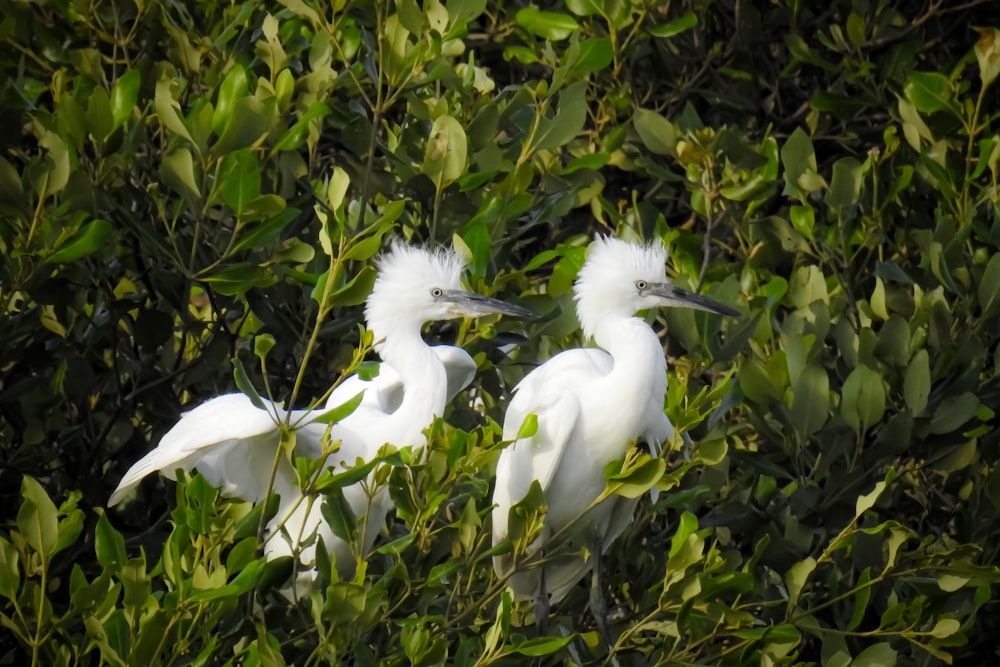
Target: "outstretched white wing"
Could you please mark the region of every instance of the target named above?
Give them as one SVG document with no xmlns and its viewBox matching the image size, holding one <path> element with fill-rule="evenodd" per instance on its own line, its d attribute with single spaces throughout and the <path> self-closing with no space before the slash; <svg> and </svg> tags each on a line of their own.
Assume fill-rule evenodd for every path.
<svg viewBox="0 0 1000 667">
<path fill-rule="evenodd" d="M 255 407 L 245 394 L 233 393 L 214 397 L 185 414 L 163 437 L 158 445 L 129 469 L 108 501 L 109 507 L 117 504 L 149 474 L 159 471 L 173 480 L 177 467 L 189 472 L 196 468 L 214 485 L 222 489 L 225 495 L 256 501 L 262 497 L 268 481 L 278 437 L 276 422 L 284 417 L 286 411 L 265 399 L 266 410 Z M 262 470 L 266 470 L 262 486 L 259 479 Z"/>
</svg>

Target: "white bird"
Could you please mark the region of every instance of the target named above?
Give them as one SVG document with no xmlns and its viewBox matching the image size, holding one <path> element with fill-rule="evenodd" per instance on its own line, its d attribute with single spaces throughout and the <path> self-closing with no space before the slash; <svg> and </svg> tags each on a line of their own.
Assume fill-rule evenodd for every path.
<svg viewBox="0 0 1000 667">
<path fill-rule="evenodd" d="M 637 501 L 613 495 L 586 512 L 606 488 L 604 466 L 623 457 L 633 442 L 643 438 L 654 452 L 674 431 L 664 412 L 667 367 L 660 340 L 646 321 L 634 316 L 638 311 L 661 306 L 684 306 L 732 316 L 739 312 L 668 283 L 665 271 L 666 252 L 661 242 L 641 245 L 607 237 L 596 237 L 573 289 L 583 333 L 601 347 L 573 349 L 561 352 L 528 374 L 516 387 L 504 418 L 503 439 L 515 441 L 503 450 L 497 465 L 492 517 L 494 546 L 507 539 L 509 509 L 524 498 L 536 479 L 545 494 L 544 528 L 528 551 L 537 554 L 554 534 L 561 533 L 552 545 L 554 552 L 544 551 L 545 566 L 519 568 L 512 552 L 494 557 L 494 569 L 499 577 L 505 577 L 517 600 L 535 599 L 540 616 L 547 614 L 548 604 L 560 601 L 632 520 Z M 528 416 L 537 416 L 537 429 L 533 435 L 515 440 Z"/>
<path fill-rule="evenodd" d="M 317 459 L 323 455 L 323 443 L 342 441 L 338 449 L 327 457 L 325 465 L 339 472 L 374 457 L 386 442 L 397 447 L 424 445 L 423 429 L 444 412 L 445 405 L 473 378 L 477 365 L 465 351 L 453 346 L 428 346 L 420 336 L 425 322 L 498 313 L 528 317 L 536 315 L 527 309 L 462 290 L 459 278 L 465 263 L 455 252 L 422 250 L 396 242 L 378 262 L 379 272 L 365 308 L 366 321 L 383 362 L 378 375 L 369 381 L 353 375 L 338 386 L 326 402 L 329 409 L 343 404 L 361 392 L 365 394 L 355 411 L 331 427 L 314 421 L 323 411 L 294 410 L 289 422 L 296 425 L 295 456 Z M 127 471 L 109 500 L 109 507 L 123 500 L 145 476 L 157 470 L 173 480 L 177 469 L 196 470 L 225 495 L 256 503 L 265 499 L 280 438 L 279 425 L 288 415 L 279 405 L 265 400 L 263 409 L 256 407 L 246 395 L 237 393 L 215 397 L 182 416 L 156 447 Z M 272 491 L 280 495 L 279 510 L 268 526 L 267 558 L 299 553 L 300 567 L 295 589 L 301 592 L 315 577 L 315 550 L 320 536 L 333 557 L 341 579 L 352 578 L 357 560 L 368 554 L 391 503 L 386 489 L 366 490 L 367 479 L 343 489 L 344 496 L 358 520 L 358 554 L 346 542 L 335 537 L 322 516 L 319 502 L 308 507 L 293 468 L 284 456 L 279 456 Z"/>
</svg>

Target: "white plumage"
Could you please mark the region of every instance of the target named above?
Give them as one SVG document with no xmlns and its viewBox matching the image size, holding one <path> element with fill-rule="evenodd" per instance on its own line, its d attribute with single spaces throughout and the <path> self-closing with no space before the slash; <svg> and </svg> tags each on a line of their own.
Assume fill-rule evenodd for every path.
<svg viewBox="0 0 1000 667">
<path fill-rule="evenodd" d="M 366 319 L 383 362 L 377 377 L 367 381 L 353 375 L 338 386 L 327 401 L 327 408 L 337 407 L 363 391 L 363 400 L 353 413 L 330 428 L 329 442 L 342 441 L 339 447 L 324 463 L 338 472 L 375 456 L 384 443 L 400 447 L 424 444 L 423 430 L 442 413 L 448 401 L 472 380 L 477 366 L 468 354 L 455 346 L 428 346 L 421 337 L 422 325 L 428 321 L 500 313 L 530 317 L 531 311 L 462 290 L 459 280 L 465 262 L 453 252 L 415 248 L 396 242 L 379 262 L 379 273 L 366 306 Z M 147 475 L 158 470 L 172 479 L 177 468 L 199 472 L 225 495 L 259 503 L 265 497 L 280 436 L 278 424 L 286 418 L 286 410 L 267 400 L 262 411 L 241 393 L 218 396 L 184 414 L 178 423 L 162 438 L 158 446 L 128 470 L 109 500 L 109 506 L 120 502 Z M 353 553 L 350 545 L 335 537 L 323 518 L 318 501 L 308 512 L 292 466 L 281 455 L 272 490 L 280 495 L 279 511 L 270 524 L 265 552 L 269 559 L 299 551 L 302 572 L 296 585 L 300 591 L 315 577 L 315 535 L 323 538 L 343 579 L 352 577 L 358 559 L 366 556 L 391 505 L 386 488 L 376 489 L 370 498 L 361 482 L 343 489 L 344 497 L 359 520 L 359 553 Z M 290 422 L 297 425 L 295 455 L 316 459 L 322 455 L 326 425 L 310 421 L 321 413 L 295 410 Z"/>
<path fill-rule="evenodd" d="M 541 585 L 540 568 L 526 568 L 511 575 L 508 582 L 517 599 L 532 599 L 547 591 L 552 602 L 559 602 L 576 582 L 589 571 L 600 554 L 584 555 L 598 536 L 605 550 L 631 521 L 637 500 L 611 496 L 578 519 L 605 489 L 604 466 L 623 457 L 634 441 L 644 439 L 656 453 L 673 430 L 664 412 L 667 367 L 659 339 L 648 324 L 634 313 L 656 306 L 685 306 L 731 315 L 737 311 L 668 284 L 665 272 L 666 253 L 661 243 L 642 245 L 599 236 L 592 245 L 574 288 L 578 316 L 585 336 L 593 338 L 599 348 L 570 349 L 555 356 L 527 375 L 516 388 L 504 418 L 504 439 L 515 439 L 529 414 L 537 415 L 537 431 L 531 436 L 516 440 L 503 451 L 498 462 L 492 519 L 494 545 L 507 538 L 509 508 L 524 498 L 535 479 L 546 494 L 545 531 L 531 546 L 532 551 L 544 548 L 549 538 L 575 520 L 545 557 L 554 561 L 545 566 L 544 591 Z M 493 558 L 497 576 L 507 576 L 515 565 L 512 553 Z"/>
</svg>

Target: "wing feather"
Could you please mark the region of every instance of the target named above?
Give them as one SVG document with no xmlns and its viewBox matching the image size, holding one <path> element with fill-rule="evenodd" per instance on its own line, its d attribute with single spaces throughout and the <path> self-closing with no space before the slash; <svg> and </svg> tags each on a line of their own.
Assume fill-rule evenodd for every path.
<svg viewBox="0 0 1000 667">
<path fill-rule="evenodd" d="M 283 416 L 284 410 L 271 403 L 267 403 L 269 410 L 262 410 L 253 405 L 248 397 L 240 393 L 231 393 L 212 398 L 186 413 L 163 437 L 157 446 L 128 470 L 108 501 L 109 507 L 117 504 L 149 474 L 161 470 L 170 478 L 179 466 L 189 472 L 195 467 L 204 468 L 208 477 L 225 478 L 224 454 L 229 452 L 237 441 L 259 442 L 268 435 L 277 433 L 275 421 Z M 245 457 L 241 462 L 246 465 Z"/>
</svg>

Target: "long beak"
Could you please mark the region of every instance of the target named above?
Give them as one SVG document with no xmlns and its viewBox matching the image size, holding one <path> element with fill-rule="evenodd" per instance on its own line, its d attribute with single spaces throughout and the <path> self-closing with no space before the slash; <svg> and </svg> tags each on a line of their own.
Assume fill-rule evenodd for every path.
<svg viewBox="0 0 1000 667">
<path fill-rule="evenodd" d="M 741 315 L 739 311 L 693 292 L 680 288 L 668 283 L 651 284 L 647 293 L 660 297 L 666 301 L 665 305 L 675 307 L 686 307 L 720 314 L 733 317 L 737 317 Z"/>
<path fill-rule="evenodd" d="M 525 318 L 536 318 L 540 316 L 533 311 L 501 300 L 462 290 L 445 290 L 439 299 L 450 304 L 450 310 L 458 317 L 475 317 L 496 313 Z"/>
</svg>

